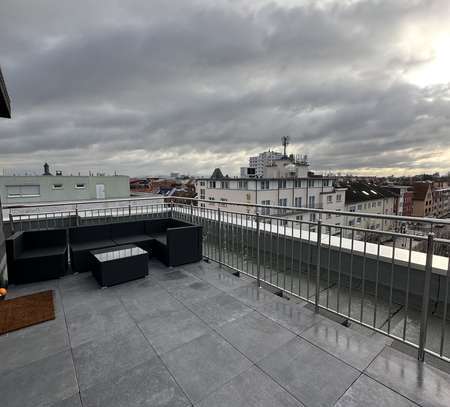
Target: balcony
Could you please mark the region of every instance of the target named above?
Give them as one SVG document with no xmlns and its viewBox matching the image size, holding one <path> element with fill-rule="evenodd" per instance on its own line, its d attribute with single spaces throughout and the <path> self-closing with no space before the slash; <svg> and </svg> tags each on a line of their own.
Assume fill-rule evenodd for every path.
<svg viewBox="0 0 450 407">
<path fill-rule="evenodd" d="M 140 202 L 102 211 L 81 208 L 60 209 L 52 215 L 25 214 L 12 216 L 10 227 L 17 229 L 58 227 L 69 223 L 82 224 L 102 223 L 167 215 L 201 224 L 204 229 L 203 253 L 207 261 L 169 269 L 153 259 L 149 263 L 149 278 L 101 290 L 89 273 L 66 276 L 57 280 L 10 288 L 10 297 L 48 289 L 55 290 L 56 320 L 0 336 L 2 402 L 9 406 L 134 406 L 140 405 L 185 406 L 344 406 L 416 405 L 450 406 L 449 325 L 447 316 L 448 290 L 448 258 L 400 248 L 354 239 L 356 228 L 348 228 L 351 238 L 329 234 L 327 224 L 296 221 L 170 203 L 154 205 Z M 438 238 L 422 237 L 426 243 L 445 244 Z M 423 313 L 425 293 L 430 307 Z M 429 290 L 419 283 L 430 282 Z"/>
<path fill-rule="evenodd" d="M 89 273 L 68 276 L 58 280 L 11 288 L 10 295 L 17 296 L 47 289 L 55 290 L 57 319 L 0 337 L 2 402 L 9 406 L 133 406 L 137 405 L 180 406 L 345 406 L 416 405 L 411 402 L 435 406 L 448 406 L 450 402 L 450 375 L 430 364 L 418 362 L 415 356 L 404 352 L 391 339 L 356 327 L 348 328 L 320 313 L 315 313 L 306 302 L 292 298 L 282 298 L 263 288 L 258 288 L 253 279 L 244 276 L 238 277 L 216 264 L 203 262 L 182 267 L 167 269 L 157 262 L 149 261 L 150 276 L 145 279 L 102 290 Z"/>
</svg>

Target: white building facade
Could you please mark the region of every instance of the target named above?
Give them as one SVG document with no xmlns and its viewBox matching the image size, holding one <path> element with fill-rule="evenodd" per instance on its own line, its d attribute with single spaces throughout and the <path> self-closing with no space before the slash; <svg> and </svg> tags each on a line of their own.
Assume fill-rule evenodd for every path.
<svg viewBox="0 0 450 407">
<path fill-rule="evenodd" d="M 12 204 L 71 201 L 84 200 L 130 198 L 129 176 L 81 176 L 43 175 L 41 176 L 0 176 L 0 197 L 3 205 Z"/>
<path fill-rule="evenodd" d="M 230 204 L 230 202 L 246 203 L 252 205 L 265 205 L 294 207 L 299 208 L 298 212 L 272 208 L 260 208 L 259 213 L 263 215 L 269 215 L 302 221 L 318 221 L 318 214 L 305 210 L 309 208 L 337 211 L 343 211 L 345 207 L 345 188 L 334 188 L 335 178 L 321 175 L 316 175 L 308 171 L 308 165 L 299 163 L 285 157 L 275 161 L 265 167 L 261 178 L 246 178 L 242 177 L 217 179 L 213 178 L 200 178 L 196 180 L 196 190 L 198 198 L 213 201 L 219 201 L 223 203 L 200 203 L 203 208 L 217 209 L 217 205 L 225 210 L 242 213 L 256 214 L 255 206 L 243 206 Z M 324 224 L 341 225 L 341 216 L 332 214 L 322 214 L 321 219 Z"/>
<path fill-rule="evenodd" d="M 276 160 L 283 158 L 283 154 L 278 152 L 269 150 L 265 152 L 261 153 L 256 156 L 249 157 L 249 167 L 255 169 L 255 174 L 258 178 L 263 176 L 265 167 L 272 164 Z"/>
</svg>

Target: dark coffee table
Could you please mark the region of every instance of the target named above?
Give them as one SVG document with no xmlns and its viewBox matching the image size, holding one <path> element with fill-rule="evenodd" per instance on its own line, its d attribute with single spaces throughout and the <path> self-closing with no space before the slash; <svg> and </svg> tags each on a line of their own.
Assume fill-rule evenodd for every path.
<svg viewBox="0 0 450 407">
<path fill-rule="evenodd" d="M 102 287 L 115 285 L 140 278 L 143 278 L 148 275 L 148 252 L 134 245 L 130 244 L 95 250 L 91 251 L 93 266 L 92 272 L 97 281 Z"/>
</svg>

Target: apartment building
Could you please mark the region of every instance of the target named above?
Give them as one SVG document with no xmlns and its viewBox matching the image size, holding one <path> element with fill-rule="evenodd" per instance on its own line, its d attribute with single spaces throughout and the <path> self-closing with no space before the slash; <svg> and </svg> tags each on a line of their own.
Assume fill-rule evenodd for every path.
<svg viewBox="0 0 450 407">
<path fill-rule="evenodd" d="M 413 200 L 414 192 L 411 186 L 405 185 L 387 185 L 382 187 L 392 192 L 398 196 L 394 210 L 395 214 L 401 216 L 412 216 L 413 212 Z"/>
<path fill-rule="evenodd" d="M 269 150 L 261 153 L 256 156 L 249 157 L 249 168 L 255 169 L 255 173 L 256 177 L 263 177 L 265 167 L 272 164 L 274 160 L 275 161 L 283 158 L 283 154 L 278 152 Z M 242 169 L 241 174 L 242 176 Z"/>
<path fill-rule="evenodd" d="M 130 190 L 129 177 L 120 175 L 110 176 L 103 175 L 91 176 L 65 176 L 60 173 L 53 175 L 49 173 L 47 164 L 45 165 L 44 174 L 40 176 L 0 176 L 0 198 L 3 204 L 14 204 L 48 202 L 75 201 L 81 200 L 108 199 L 129 198 L 130 194 Z"/>
<path fill-rule="evenodd" d="M 344 210 L 345 200 L 345 188 L 334 188 L 335 177 L 320 175 L 310 172 L 307 163 L 297 161 L 291 156 L 274 161 L 265 167 L 261 178 L 229 177 L 216 177 L 222 172 L 215 170 L 211 178 L 200 178 L 196 180 L 196 189 L 197 195 L 200 199 L 221 201 L 220 207 L 237 212 L 254 214 L 256 211 L 254 207 L 245 207 L 231 204 L 227 202 L 240 202 L 252 204 L 299 207 L 299 211 L 294 212 L 280 209 L 261 208 L 260 213 L 264 215 L 270 215 L 283 217 L 287 219 L 292 219 L 308 221 L 315 221 L 318 216 L 314 213 L 309 213 L 304 209 L 311 208 L 340 211 Z M 341 225 L 341 217 L 330 214 L 322 218 L 322 222 L 333 225 Z M 216 203 L 200 203 L 204 208 L 217 208 Z"/>
<path fill-rule="evenodd" d="M 413 184 L 413 189 L 414 193 L 413 200 L 413 216 L 420 217 L 434 217 L 433 208 L 433 197 L 432 184 L 429 182 L 418 182 Z"/>
<path fill-rule="evenodd" d="M 372 184 L 357 182 L 349 182 L 341 185 L 347 188 L 345 196 L 345 210 L 348 212 L 355 212 L 355 216 L 345 216 L 345 222 L 347 226 L 353 226 L 371 230 L 391 230 L 394 226 L 392 221 L 373 218 L 369 218 L 362 216 L 358 216 L 358 212 L 366 214 L 375 214 L 394 215 L 396 209 L 397 195 L 385 188 L 379 187 Z M 357 233 L 354 237 L 361 238 Z"/>
</svg>

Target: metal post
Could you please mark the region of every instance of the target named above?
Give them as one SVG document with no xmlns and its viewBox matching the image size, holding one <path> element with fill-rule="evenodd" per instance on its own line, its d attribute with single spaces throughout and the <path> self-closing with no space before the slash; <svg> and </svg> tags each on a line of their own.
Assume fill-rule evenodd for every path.
<svg viewBox="0 0 450 407">
<path fill-rule="evenodd" d="M 259 218 L 260 216 L 257 210 L 256 213 L 256 240 L 257 248 L 256 246 L 257 268 L 257 286 L 261 288 L 260 271 L 260 220 Z"/>
<path fill-rule="evenodd" d="M 316 270 L 316 279 L 315 300 L 315 312 L 319 312 L 319 307 L 320 285 L 320 279 L 321 257 L 321 220 L 319 219 L 317 224 L 318 228 L 317 235 L 317 249 Z"/>
<path fill-rule="evenodd" d="M 131 203 L 129 203 L 128 208 L 128 216 L 131 217 Z"/>
<path fill-rule="evenodd" d="M 12 235 L 15 231 L 13 217 L 13 216 L 10 212 L 9 214 L 9 218 L 11 233 Z"/>
<path fill-rule="evenodd" d="M 76 224 L 76 226 L 79 226 L 79 218 L 78 207 L 79 206 L 75 205 L 75 212 L 76 220 L 75 218 Z"/>
<path fill-rule="evenodd" d="M 218 254 L 219 266 L 221 269 L 222 265 L 222 250 L 221 233 L 222 229 L 221 218 L 221 211 L 219 207 L 217 211 L 218 217 Z"/>
<path fill-rule="evenodd" d="M 170 203 L 170 217 L 173 218 L 173 208 L 174 204 L 173 199 Z"/>
<path fill-rule="evenodd" d="M 427 253 L 425 269 L 425 276 L 423 296 L 421 317 L 419 338 L 419 342 L 418 359 L 423 362 L 425 358 L 425 350 L 427 333 L 428 317 L 428 312 L 430 297 L 430 288 L 432 268 L 432 264 L 434 245 L 434 234 L 430 232 L 428 236 L 427 247 Z"/>
<path fill-rule="evenodd" d="M 193 223 L 193 201 L 190 201 L 190 222 Z"/>
</svg>

